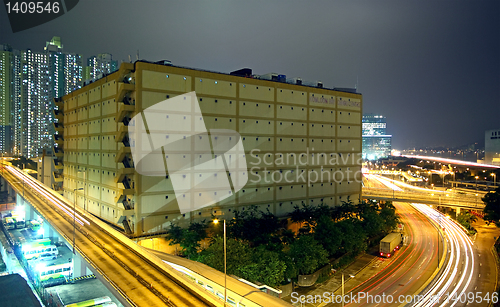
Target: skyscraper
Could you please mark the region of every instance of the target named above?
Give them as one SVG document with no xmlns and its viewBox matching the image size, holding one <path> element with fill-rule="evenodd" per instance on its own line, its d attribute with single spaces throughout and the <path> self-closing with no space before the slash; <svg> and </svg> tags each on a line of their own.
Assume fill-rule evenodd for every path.
<svg viewBox="0 0 500 307">
<path fill-rule="evenodd" d="M 93 81 L 103 77 L 103 75 L 109 74 L 118 70 L 118 62 L 112 59 L 112 55 L 108 53 L 104 53 L 93 56 L 87 59 L 87 65 L 84 71 L 84 81 Z"/>
<path fill-rule="evenodd" d="M 54 98 L 63 96 L 82 86 L 82 55 L 72 53 L 64 53 L 60 37 L 53 37 L 45 46 L 43 52 L 37 52 L 30 49 L 21 51 L 13 49 L 7 45 L 0 45 L 0 150 L 8 154 L 22 155 L 30 158 L 38 156 L 44 149 L 51 151 L 54 145 L 54 129 L 53 122 Z"/>
<path fill-rule="evenodd" d="M 13 62 L 14 54 L 11 47 L 8 45 L 0 45 L 0 151 L 3 153 L 10 153 L 12 146 L 12 103 L 14 95 L 14 83 L 12 82 L 14 70 L 13 69 Z"/>
<path fill-rule="evenodd" d="M 390 155 L 391 151 L 391 143 L 392 135 L 387 135 L 386 128 L 386 117 L 380 115 L 370 114 L 365 114 L 362 121 L 363 149 L 363 159 L 374 160 L 381 158 L 384 158 Z"/>
</svg>

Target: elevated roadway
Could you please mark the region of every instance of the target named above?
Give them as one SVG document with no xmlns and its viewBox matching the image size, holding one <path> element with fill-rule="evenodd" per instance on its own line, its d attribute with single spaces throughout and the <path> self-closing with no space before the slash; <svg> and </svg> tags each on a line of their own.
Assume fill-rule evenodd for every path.
<svg viewBox="0 0 500 307">
<path fill-rule="evenodd" d="M 45 187 L 40 183 L 12 166 L 5 166 L 0 175 L 20 194 L 24 193 L 25 198 L 56 230 L 62 236 L 71 244 L 73 238 L 74 224 L 76 229 L 74 240 L 76 244 L 76 251 L 82 255 L 87 261 L 96 275 L 105 279 L 105 283 L 124 306 L 219 306 L 223 303 L 218 301 L 195 287 L 181 274 L 172 268 L 166 265 L 157 257 L 145 252 L 127 238 L 112 233 L 112 230 L 99 220 L 81 211 L 77 207 L 74 215 L 73 206 L 61 196 Z"/>
<path fill-rule="evenodd" d="M 388 179 L 382 176 L 374 175 L 365 175 L 365 178 L 369 181 L 381 181 L 385 184 L 389 183 L 388 188 L 382 188 L 365 184 L 362 191 L 362 197 L 365 199 L 370 199 L 389 200 L 407 202 L 433 204 L 440 206 L 446 206 L 467 209 L 474 209 L 483 210 L 485 205 L 480 198 L 485 194 L 468 194 L 461 192 L 452 191 L 434 190 L 408 185 L 402 182 Z M 392 183 L 393 188 L 390 188 Z"/>
</svg>

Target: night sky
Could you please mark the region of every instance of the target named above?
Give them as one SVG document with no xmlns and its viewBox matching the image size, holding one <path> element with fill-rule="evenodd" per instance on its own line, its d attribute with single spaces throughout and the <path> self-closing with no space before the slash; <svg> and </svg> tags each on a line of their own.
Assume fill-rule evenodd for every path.
<svg viewBox="0 0 500 307">
<path fill-rule="evenodd" d="M 500 128 L 500 0 L 451 1 L 376 1 L 372 0 L 360 1 L 219 1 L 81 0 L 75 8 L 63 16 L 40 26 L 13 34 L 9 25 L 5 9 L 0 9 L 0 43 L 8 43 L 14 48 L 40 51 L 53 36 L 60 36 L 64 45 L 64 51 L 81 53 L 84 58 L 106 52 L 113 54 L 114 59 L 128 61 L 129 54 L 134 61 L 139 49 L 139 58 L 152 61 L 167 59 L 178 65 L 223 72 L 249 67 L 257 74 L 275 72 L 312 81 L 321 80 L 326 87 L 357 87 L 363 95 L 365 113 L 378 113 L 387 117 L 388 133 L 393 134 L 393 148 L 400 149 L 416 146 L 454 146 L 477 142 L 484 143 L 484 130 Z"/>
</svg>

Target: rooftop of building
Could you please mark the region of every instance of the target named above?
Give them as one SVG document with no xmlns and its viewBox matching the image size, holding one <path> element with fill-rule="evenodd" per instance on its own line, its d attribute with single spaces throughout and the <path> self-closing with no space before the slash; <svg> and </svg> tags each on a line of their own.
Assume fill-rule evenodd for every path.
<svg viewBox="0 0 500 307">
<path fill-rule="evenodd" d="M 304 81 L 300 78 L 286 78 L 286 75 L 275 73 L 270 73 L 261 75 L 253 74 L 251 68 L 244 68 L 228 73 L 203 69 L 194 68 L 190 67 L 175 65 L 169 60 L 154 61 L 142 60 L 138 60 L 133 63 L 135 72 L 136 63 L 145 63 L 166 66 L 203 72 L 219 74 L 229 76 L 268 81 L 287 84 L 297 85 L 306 87 L 322 89 L 354 94 L 361 95 L 356 88 L 344 88 L 336 87 L 330 88 L 324 87 L 322 81 Z M 109 75 L 103 75 L 101 78 L 85 83 L 87 85 L 102 79 Z"/>
</svg>

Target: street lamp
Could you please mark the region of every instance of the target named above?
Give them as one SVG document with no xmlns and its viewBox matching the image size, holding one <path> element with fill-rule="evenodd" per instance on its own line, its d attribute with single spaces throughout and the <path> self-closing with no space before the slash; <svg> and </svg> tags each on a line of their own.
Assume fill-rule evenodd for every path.
<svg viewBox="0 0 500 307">
<path fill-rule="evenodd" d="M 87 169 L 86 167 L 84 171 L 82 171 L 78 170 L 77 173 L 83 173 L 84 177 L 83 176 L 84 186 L 83 190 L 84 192 L 84 198 L 83 209 L 85 214 L 86 208 L 86 194 L 87 188 L 86 190 L 87 184 Z"/>
<path fill-rule="evenodd" d="M 75 241 L 76 223 L 76 191 L 79 190 L 83 190 L 83 188 L 76 188 L 72 191 L 74 191 L 74 210 L 73 214 L 74 218 L 73 219 L 73 227 L 74 225 L 73 234 L 73 254 L 75 254 Z"/>
<path fill-rule="evenodd" d="M 224 249 L 224 306 L 226 306 L 227 296 L 226 297 L 227 287 L 227 283 L 226 285 L 227 279 L 227 274 L 226 249 L 226 221 L 224 218 L 223 223 L 223 229 L 224 241 L 223 245 Z M 218 224 L 220 220 L 216 219 L 212 222 L 214 222 L 214 224 Z"/>
<path fill-rule="evenodd" d="M 345 291 L 344 286 L 345 282 L 344 281 L 344 272 L 342 272 L 342 307 L 343 307 L 345 303 L 344 298 Z M 350 279 L 351 278 L 354 278 L 355 276 L 351 274 L 349 274 Z"/>
<path fill-rule="evenodd" d="M 491 176 L 495 177 L 494 178 L 494 188 L 496 188 L 496 173 L 491 173 Z"/>
<path fill-rule="evenodd" d="M 476 184 L 476 198 L 475 205 L 477 209 L 477 203 L 478 189 L 477 180 L 479 177 L 480 176 L 475 176 Z"/>
</svg>

